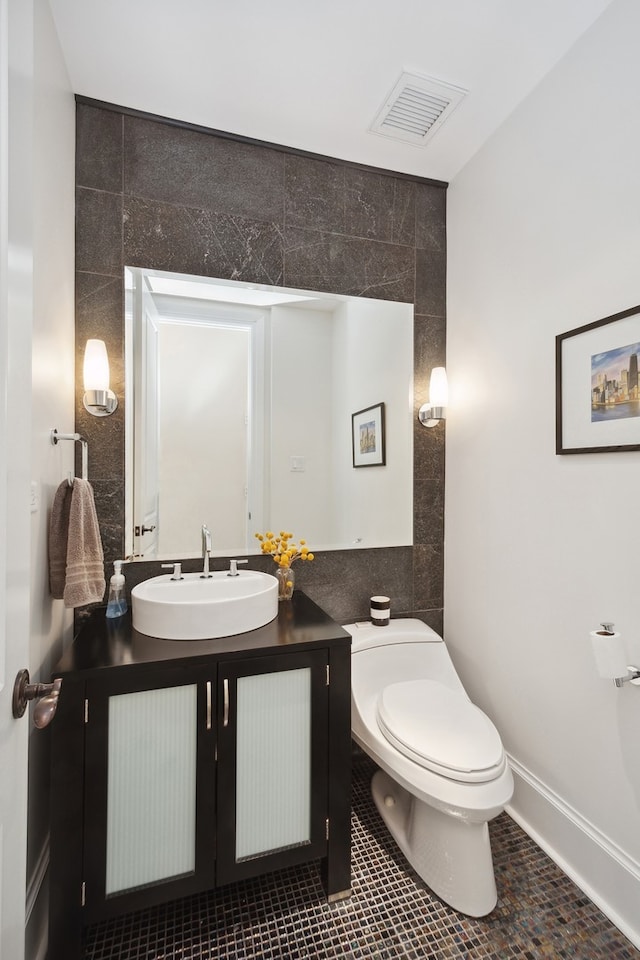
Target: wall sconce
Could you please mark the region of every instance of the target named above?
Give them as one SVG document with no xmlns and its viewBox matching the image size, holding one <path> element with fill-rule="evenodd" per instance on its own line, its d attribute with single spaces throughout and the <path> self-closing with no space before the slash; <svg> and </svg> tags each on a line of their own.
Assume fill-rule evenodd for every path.
<svg viewBox="0 0 640 960">
<path fill-rule="evenodd" d="M 434 367 L 431 374 L 429 393 L 429 403 L 421 405 L 418 415 L 420 422 L 427 427 L 434 427 L 446 419 L 446 410 L 448 403 L 448 385 L 445 367 Z"/>
<path fill-rule="evenodd" d="M 94 416 L 102 417 L 111 415 L 116 409 L 118 405 L 117 397 L 109 387 L 110 374 L 108 358 L 105 341 L 96 339 L 89 339 L 86 344 L 83 370 L 84 390 L 83 403 L 86 410 Z"/>
</svg>

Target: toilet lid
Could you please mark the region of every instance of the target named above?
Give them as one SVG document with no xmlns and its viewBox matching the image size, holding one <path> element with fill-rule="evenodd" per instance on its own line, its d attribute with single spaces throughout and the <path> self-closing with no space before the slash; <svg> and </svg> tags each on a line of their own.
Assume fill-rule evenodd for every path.
<svg viewBox="0 0 640 960">
<path fill-rule="evenodd" d="M 453 780 L 468 781 L 487 781 L 498 775 L 504 767 L 505 761 L 501 739 L 491 720 L 463 694 L 434 681 L 421 679 L 392 684 L 383 689 L 378 700 L 377 718 L 382 734 L 402 753 L 421 765 Z"/>
</svg>

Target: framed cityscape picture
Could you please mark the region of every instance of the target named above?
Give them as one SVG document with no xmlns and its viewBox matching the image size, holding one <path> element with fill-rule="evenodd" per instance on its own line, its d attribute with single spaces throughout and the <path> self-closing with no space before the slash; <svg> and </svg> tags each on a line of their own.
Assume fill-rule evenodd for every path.
<svg viewBox="0 0 640 960">
<path fill-rule="evenodd" d="M 556 336 L 556 454 L 570 454 L 640 450 L 640 305 Z"/>
<path fill-rule="evenodd" d="M 385 440 L 384 403 L 380 403 L 374 406 L 364 409 L 352 414 L 352 441 L 353 467 L 361 467 L 385 465 Z"/>
</svg>

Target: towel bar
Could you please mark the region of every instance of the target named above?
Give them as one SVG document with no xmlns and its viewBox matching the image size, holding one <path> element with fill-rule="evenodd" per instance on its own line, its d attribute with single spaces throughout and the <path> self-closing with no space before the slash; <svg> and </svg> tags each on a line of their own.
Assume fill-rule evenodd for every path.
<svg viewBox="0 0 640 960">
<path fill-rule="evenodd" d="M 82 445 L 81 455 L 82 459 L 82 479 L 88 480 L 88 442 L 78 433 L 71 433 L 67 434 L 59 433 L 55 427 L 51 432 L 51 441 L 55 446 L 61 440 L 72 440 L 76 442 L 80 442 Z M 69 483 L 72 484 L 73 480 L 72 474 L 69 477 Z"/>
</svg>

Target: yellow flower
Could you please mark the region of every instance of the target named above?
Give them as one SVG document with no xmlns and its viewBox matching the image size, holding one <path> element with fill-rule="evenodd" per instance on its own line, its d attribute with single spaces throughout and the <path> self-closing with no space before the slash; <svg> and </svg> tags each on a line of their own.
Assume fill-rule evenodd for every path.
<svg viewBox="0 0 640 960">
<path fill-rule="evenodd" d="M 277 537 L 272 531 L 268 531 L 264 534 L 255 533 L 255 537 L 260 541 L 261 552 L 271 556 L 276 563 L 283 567 L 290 566 L 295 560 L 300 559 L 309 561 L 314 559 L 314 555 L 309 550 L 304 539 L 300 539 L 299 546 L 293 540 L 293 533 L 282 530 Z"/>
</svg>

